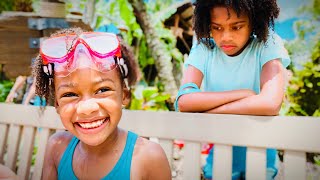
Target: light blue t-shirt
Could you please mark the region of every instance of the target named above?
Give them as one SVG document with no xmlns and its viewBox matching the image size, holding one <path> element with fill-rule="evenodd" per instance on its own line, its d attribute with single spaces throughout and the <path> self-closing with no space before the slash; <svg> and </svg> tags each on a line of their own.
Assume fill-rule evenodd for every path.
<svg viewBox="0 0 320 180">
<path fill-rule="evenodd" d="M 189 57 L 185 63 L 185 67 L 191 65 L 198 69 L 203 73 L 204 77 L 202 84 L 202 88 L 204 91 L 217 92 L 242 89 L 249 89 L 255 91 L 257 94 L 260 93 L 260 77 L 263 65 L 271 60 L 280 59 L 284 67 L 287 67 L 290 63 L 290 59 L 287 51 L 284 47 L 282 39 L 275 33 L 271 32 L 266 42 L 267 43 L 259 42 L 254 36 L 251 42 L 243 51 L 241 54 L 231 57 L 227 55 L 217 47 L 209 48 L 204 43 L 195 43 L 192 48 Z M 233 149 L 233 166 L 232 164 L 233 179 L 237 179 L 244 175 L 246 160 L 246 148 L 234 146 Z M 278 161 L 277 151 L 274 149 L 267 149 L 267 167 L 268 169 L 267 178 L 272 179 L 277 173 L 278 165 L 277 161 Z M 211 179 L 212 175 L 212 165 L 213 151 L 212 148 L 207 159 L 207 163 L 203 169 L 205 178 Z"/>
<path fill-rule="evenodd" d="M 185 63 L 185 65 L 192 65 L 201 71 L 204 75 L 203 84 L 203 90 L 217 92 L 242 89 L 250 89 L 260 94 L 260 76 L 263 65 L 270 60 L 281 59 L 283 66 L 286 67 L 290 64 L 290 59 L 281 39 L 276 33 L 272 33 L 269 37 L 266 43 L 260 42 L 255 38 L 253 38 L 252 42 L 244 49 L 242 53 L 237 56 L 231 57 L 227 55 L 217 47 L 210 49 L 203 43 L 195 43 L 192 48 L 189 57 Z"/>
</svg>

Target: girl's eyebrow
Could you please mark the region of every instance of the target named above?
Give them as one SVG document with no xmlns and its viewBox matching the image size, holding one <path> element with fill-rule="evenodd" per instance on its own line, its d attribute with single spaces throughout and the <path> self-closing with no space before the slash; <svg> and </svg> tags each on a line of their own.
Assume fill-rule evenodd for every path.
<svg viewBox="0 0 320 180">
<path fill-rule="evenodd" d="M 98 84 L 103 82 L 107 82 L 105 81 L 110 82 L 114 83 L 115 82 L 111 79 L 109 78 L 105 78 L 103 77 L 96 80 L 93 80 L 93 84 Z"/>
<path fill-rule="evenodd" d="M 71 83 L 67 83 L 59 85 L 57 89 L 58 90 L 62 88 L 68 88 L 77 86 L 77 84 L 75 83 L 69 82 Z"/>
<path fill-rule="evenodd" d="M 239 21 L 231 23 L 230 25 L 235 25 L 243 23 L 244 23 L 248 22 L 244 20 L 240 21 Z M 212 26 L 213 25 L 221 26 L 222 25 L 214 22 L 211 22 Z"/>
</svg>

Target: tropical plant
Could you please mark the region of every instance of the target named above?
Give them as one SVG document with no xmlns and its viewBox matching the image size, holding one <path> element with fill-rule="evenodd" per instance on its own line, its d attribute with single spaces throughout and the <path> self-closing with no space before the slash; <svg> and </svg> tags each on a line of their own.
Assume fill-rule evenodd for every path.
<svg viewBox="0 0 320 180">
<path fill-rule="evenodd" d="M 1 0 L 0 3 L 0 14 L 3 11 L 19 11 L 32 12 L 33 10 L 32 6 L 33 0 Z"/>
<path fill-rule="evenodd" d="M 290 103 L 290 107 L 287 114 L 290 115 L 314 116 L 320 116 L 320 37 L 318 43 L 314 49 L 312 55 L 312 60 L 307 62 L 303 65 L 303 69 L 299 70 L 293 69 L 293 76 L 291 80 L 290 85 L 288 88 L 289 99 Z"/>
<path fill-rule="evenodd" d="M 161 111 L 168 111 L 167 101 L 170 99 L 170 95 L 159 92 L 158 88 L 156 87 L 147 87 L 144 85 L 138 85 L 135 89 L 133 94 L 132 101 L 131 101 L 129 109 L 134 110 L 138 110 Z"/>
<path fill-rule="evenodd" d="M 297 55 L 297 51 L 301 53 L 302 46 L 308 47 L 307 44 L 310 47 L 311 55 L 306 55 L 309 53 L 302 53 L 302 58 L 310 58 L 310 60 L 303 60 L 302 68 L 297 65 L 292 68 L 293 76 L 290 81 L 287 93 L 288 93 L 289 107 L 287 107 L 287 115 L 314 116 L 320 116 L 320 32 L 319 23 L 320 9 L 316 5 L 320 3 L 320 0 L 313 0 L 311 5 L 303 8 L 304 10 L 312 13 L 312 22 L 304 20 L 297 23 L 297 27 L 299 38 L 287 46 L 288 49 L 291 55 Z M 303 48 L 305 51 L 309 51 L 309 49 Z"/>
<path fill-rule="evenodd" d="M 10 91 L 13 85 L 13 82 L 8 80 L 4 80 L 0 81 L 0 102 L 4 102 L 6 99 L 6 98 Z"/>
<path fill-rule="evenodd" d="M 4 0 L 0 1 L 0 13 L 3 11 L 12 11 L 14 8 L 14 1 L 10 0 Z"/>
</svg>

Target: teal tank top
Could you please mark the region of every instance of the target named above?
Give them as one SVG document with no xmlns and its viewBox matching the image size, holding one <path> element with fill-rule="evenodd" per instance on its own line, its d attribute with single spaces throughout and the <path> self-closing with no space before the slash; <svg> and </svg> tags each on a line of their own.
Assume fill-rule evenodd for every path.
<svg viewBox="0 0 320 180">
<path fill-rule="evenodd" d="M 138 135 L 132 132 L 128 131 L 128 133 L 125 147 L 122 153 L 120 158 L 114 167 L 109 174 L 105 176 L 102 180 L 130 180 L 130 174 L 132 157 L 134 149 L 135 144 L 138 137 Z M 58 179 L 61 180 L 78 180 L 78 178 L 76 177 L 72 168 L 72 161 L 75 148 L 79 142 L 79 138 L 73 137 L 65 151 L 59 164 L 58 169 Z"/>
</svg>

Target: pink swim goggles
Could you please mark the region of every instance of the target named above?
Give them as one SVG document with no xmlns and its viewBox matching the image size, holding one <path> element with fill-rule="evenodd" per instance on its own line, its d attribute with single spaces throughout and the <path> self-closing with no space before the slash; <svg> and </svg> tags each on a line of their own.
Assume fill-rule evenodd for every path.
<svg viewBox="0 0 320 180">
<path fill-rule="evenodd" d="M 120 43 L 116 35 L 111 33 L 93 32 L 86 32 L 79 35 L 73 34 L 64 34 L 47 39 L 42 42 L 40 50 L 40 54 L 43 60 L 43 70 L 47 75 L 52 77 L 52 70 L 54 70 L 54 75 L 58 77 L 63 77 L 67 76 L 74 71 L 79 68 L 83 68 L 88 67 L 96 70 L 102 72 L 106 72 L 114 69 L 118 64 L 122 74 L 125 78 L 127 76 L 128 70 L 121 55 Z"/>
</svg>

